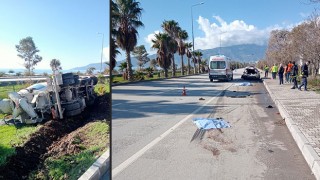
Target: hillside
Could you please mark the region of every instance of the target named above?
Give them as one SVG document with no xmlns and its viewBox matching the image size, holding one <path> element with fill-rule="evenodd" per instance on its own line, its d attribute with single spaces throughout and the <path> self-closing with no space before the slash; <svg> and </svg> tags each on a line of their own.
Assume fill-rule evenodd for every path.
<svg viewBox="0 0 320 180">
<path fill-rule="evenodd" d="M 222 54 L 227 56 L 231 58 L 232 60 L 244 62 L 257 61 L 264 58 L 266 49 L 267 47 L 266 45 L 260 46 L 262 45 L 248 44 L 244 44 L 242 45 L 238 45 L 226 47 L 221 47 L 221 55 Z M 200 50 L 203 54 L 203 59 L 209 59 L 210 56 L 214 55 L 219 54 L 219 50 L 220 48 L 214 48 L 212 49 Z M 181 63 L 181 57 L 176 53 L 174 57 L 175 57 L 175 62 L 179 67 Z M 132 60 L 131 58 L 133 68 L 137 68 L 137 62 L 136 58 L 132 57 Z M 151 59 L 154 59 L 158 56 L 155 54 L 147 56 Z M 118 65 L 125 60 L 117 61 L 117 65 Z M 183 58 L 186 63 L 187 58 L 185 55 Z"/>
</svg>

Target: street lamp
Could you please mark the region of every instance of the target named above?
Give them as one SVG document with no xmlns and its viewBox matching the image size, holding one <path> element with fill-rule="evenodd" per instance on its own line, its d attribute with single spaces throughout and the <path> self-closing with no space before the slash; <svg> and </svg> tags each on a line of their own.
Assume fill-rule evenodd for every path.
<svg viewBox="0 0 320 180">
<path fill-rule="evenodd" d="M 192 9 L 195 5 L 196 6 L 204 4 L 204 2 L 200 2 L 200 3 L 192 5 L 191 8 L 191 12 L 192 26 L 192 41 L 193 47 L 192 45 L 193 49 L 193 53 L 194 51 L 194 39 L 193 26 L 193 13 Z"/>
<path fill-rule="evenodd" d="M 97 33 L 102 35 L 102 44 L 101 57 L 100 71 L 100 73 L 102 73 L 102 64 L 103 54 L 103 50 L 104 38 L 104 34 L 102 33 Z"/>
</svg>

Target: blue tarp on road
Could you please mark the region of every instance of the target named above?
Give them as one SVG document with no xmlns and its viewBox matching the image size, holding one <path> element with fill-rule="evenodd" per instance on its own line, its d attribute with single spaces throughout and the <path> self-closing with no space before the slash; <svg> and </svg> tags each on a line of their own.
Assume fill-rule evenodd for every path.
<svg viewBox="0 0 320 180">
<path fill-rule="evenodd" d="M 228 123 L 221 119 L 209 118 L 195 118 L 194 117 L 193 122 L 199 129 L 206 129 L 204 130 L 210 129 L 223 128 L 227 128 L 231 127 Z"/>
</svg>

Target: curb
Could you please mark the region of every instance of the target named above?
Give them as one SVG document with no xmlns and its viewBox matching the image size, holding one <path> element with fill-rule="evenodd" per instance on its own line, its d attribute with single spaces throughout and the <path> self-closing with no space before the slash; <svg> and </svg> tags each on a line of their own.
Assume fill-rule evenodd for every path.
<svg viewBox="0 0 320 180">
<path fill-rule="evenodd" d="M 103 176 L 101 175 L 105 174 L 110 167 L 110 151 L 109 149 L 99 157 L 93 164 L 78 180 L 98 180 Z"/>
<path fill-rule="evenodd" d="M 320 158 L 313 148 L 312 147 L 309 142 L 295 123 L 287 112 L 284 107 L 271 91 L 269 87 L 265 81 L 263 81 L 263 83 L 271 97 L 278 109 L 283 119 L 285 119 L 286 124 L 293 138 L 298 146 L 311 170 L 317 180 L 320 180 Z"/>
</svg>

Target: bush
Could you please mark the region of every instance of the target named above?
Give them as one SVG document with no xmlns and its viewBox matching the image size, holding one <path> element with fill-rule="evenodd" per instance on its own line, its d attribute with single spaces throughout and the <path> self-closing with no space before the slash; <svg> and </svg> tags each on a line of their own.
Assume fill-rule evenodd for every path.
<svg viewBox="0 0 320 180">
<path fill-rule="evenodd" d="M 4 77 L 5 76 L 5 72 L 0 72 L 0 77 Z"/>
</svg>

